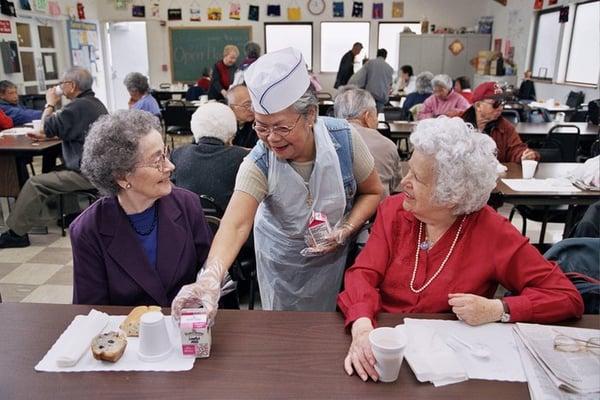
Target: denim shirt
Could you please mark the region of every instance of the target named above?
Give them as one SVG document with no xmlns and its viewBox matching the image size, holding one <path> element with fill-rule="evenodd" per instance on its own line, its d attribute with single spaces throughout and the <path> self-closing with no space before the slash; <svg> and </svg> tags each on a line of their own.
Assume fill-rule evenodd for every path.
<svg viewBox="0 0 600 400">
<path fill-rule="evenodd" d="M 350 126 L 346 120 L 327 117 L 318 117 L 324 122 L 325 126 L 329 133 L 338 157 L 346 198 L 346 207 L 343 214 L 346 214 L 352 207 L 357 188 L 357 184 L 353 174 L 353 160 L 351 131 Z M 268 179 L 268 162 L 269 164 L 268 150 L 262 141 L 259 141 L 249 155 L 256 165 Z"/>
</svg>

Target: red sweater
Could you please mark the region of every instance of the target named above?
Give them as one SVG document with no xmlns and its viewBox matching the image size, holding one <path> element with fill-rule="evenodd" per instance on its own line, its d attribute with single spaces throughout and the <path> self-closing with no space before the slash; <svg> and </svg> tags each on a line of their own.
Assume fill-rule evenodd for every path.
<svg viewBox="0 0 600 400">
<path fill-rule="evenodd" d="M 12 119 L 8 116 L 0 109 L 0 130 L 12 128 L 13 127 L 13 123 Z"/>
<path fill-rule="evenodd" d="M 375 317 L 380 312 L 405 313 L 440 313 L 451 312 L 448 300 L 448 293 L 468 293 L 492 298 L 499 283 L 516 295 L 503 298 L 510 308 L 511 322 L 525 321 L 547 323 L 578 317 L 583 313 L 583 301 L 578 291 L 555 263 L 547 261 L 509 221 L 488 206 L 468 216 L 453 252 L 442 271 L 425 290 L 417 294 L 412 292 L 409 287 L 415 260 L 419 223 L 413 214 L 403 210 L 404 195 L 389 196 L 378 208 L 377 217 L 367 244 L 352 267 L 345 273 L 345 289 L 338 297 L 338 304 L 344 315 L 347 326 L 360 317 L 369 317 L 375 325 Z M 429 251 L 420 252 L 414 287 L 419 289 L 436 272 L 448 252 L 463 217 L 459 217 L 454 224 Z"/>
</svg>

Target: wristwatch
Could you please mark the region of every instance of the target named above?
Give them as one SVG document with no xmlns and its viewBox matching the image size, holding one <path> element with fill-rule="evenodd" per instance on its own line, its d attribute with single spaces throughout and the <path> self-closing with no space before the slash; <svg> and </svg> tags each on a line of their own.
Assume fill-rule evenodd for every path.
<svg viewBox="0 0 600 400">
<path fill-rule="evenodd" d="M 500 318 L 500 322 L 505 323 L 506 323 L 510 322 L 511 318 L 510 311 L 507 303 L 503 300 L 501 300 L 503 307 L 503 312 Z"/>
<path fill-rule="evenodd" d="M 44 105 L 44 109 L 48 108 L 52 108 L 54 110 L 56 109 L 55 105 L 52 105 L 47 103 Z"/>
</svg>

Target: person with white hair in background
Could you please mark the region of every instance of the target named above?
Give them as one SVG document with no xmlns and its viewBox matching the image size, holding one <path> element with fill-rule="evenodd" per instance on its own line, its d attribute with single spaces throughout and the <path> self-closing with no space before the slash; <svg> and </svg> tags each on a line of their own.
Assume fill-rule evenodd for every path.
<svg viewBox="0 0 600 400">
<path fill-rule="evenodd" d="M 401 161 L 398 153 L 398 149 L 394 142 L 380 134 L 377 130 L 378 120 L 378 114 L 375 101 L 370 93 L 363 89 L 356 88 L 351 85 L 347 85 L 339 88 L 334 104 L 335 117 L 346 119 L 361 135 L 374 158 L 376 169 L 382 182 L 385 196 L 400 190 L 400 182 L 402 178 L 401 169 Z"/>
<path fill-rule="evenodd" d="M 254 113 L 248 89 L 245 85 L 239 85 L 233 86 L 227 91 L 227 103 L 228 105 L 234 113 L 237 121 L 237 131 L 233 140 L 233 145 L 249 148 L 253 148 L 258 139 L 253 127 L 254 117 Z"/>
<path fill-rule="evenodd" d="M 433 90 L 433 95 L 426 99 L 423 104 L 423 108 L 419 112 L 417 116 L 419 120 L 435 117 L 442 115 L 453 117 L 461 115 L 463 111 L 470 107 L 470 103 L 462 96 L 453 90 L 453 82 L 450 76 L 443 74 L 435 76 L 431 82 Z"/>
<path fill-rule="evenodd" d="M 262 308 L 266 310 L 334 311 L 336 296 L 340 288 L 348 250 L 348 241 L 374 212 L 381 197 L 382 189 L 371 154 L 358 133 L 344 120 L 317 116 L 318 104 L 301 52 L 292 47 L 263 55 L 247 69 L 245 77 L 255 112 L 254 128 L 260 140 L 240 167 L 234 193 L 213 242 L 206 265 L 195 283 L 184 287 L 172 303 L 172 314 L 177 320 L 183 308 L 203 306 L 207 309 L 211 323 L 215 316 L 220 284 L 254 225 L 257 272 Z M 312 220 L 321 226 L 321 238 L 310 240 L 309 225 Z M 331 231 L 325 228 L 323 216 L 327 218 Z"/>
<path fill-rule="evenodd" d="M 178 148 L 172 153 L 171 160 L 176 167 L 171 178 L 174 184 L 198 194 L 203 194 L 212 197 L 220 208 L 225 210 L 230 200 L 234 190 L 235 180 L 239 167 L 249 150 L 231 144 L 237 129 L 236 118 L 232 110 L 224 104 L 211 102 L 200 106 L 191 117 L 191 129 L 195 139 L 195 143 Z"/>
<path fill-rule="evenodd" d="M 78 190 L 87 190 L 95 188 L 80 172 L 80 167 L 85 139 L 91 124 L 108 111 L 92 90 L 93 77 L 87 69 L 76 66 L 68 69 L 64 74 L 59 84 L 46 92 L 46 103 L 42 116 L 42 128 L 27 135 L 35 141 L 43 141 L 57 138 L 62 140 L 63 169 L 33 176 L 26 181 L 7 220 L 8 231 L 0 235 L 0 248 L 17 247 L 25 247 L 31 245 L 27 233 L 36 223 L 56 220 L 48 206 L 60 195 L 65 195 Z M 71 101 L 55 113 L 63 95 Z M 73 200 L 64 207 L 71 212 L 76 211 L 77 204 Z"/>
<path fill-rule="evenodd" d="M 417 75 L 415 82 L 415 91 L 407 95 L 404 102 L 402 106 L 404 116 L 407 116 L 411 113 L 416 113 L 413 108 L 414 107 L 421 104 L 431 96 L 433 89 L 431 83 L 434 76 L 430 71 L 424 71 Z"/>
<path fill-rule="evenodd" d="M 158 117 L 162 116 L 161 115 L 160 107 L 157 101 L 150 93 L 150 88 L 147 77 L 138 72 L 132 72 L 127 74 L 123 82 L 130 96 L 128 103 L 130 109 L 139 109 L 150 113 Z"/>
<path fill-rule="evenodd" d="M 486 204 L 497 178 L 496 145 L 490 137 L 475 133 L 471 125 L 458 118 L 440 117 L 420 122 L 410 137 L 414 150 L 409 163 L 409 171 L 402 181 L 403 195 L 389 197 L 381 204 L 367 244 L 345 276 L 344 290 L 338 297 L 338 305 L 345 317 L 345 327 L 351 328 L 352 342 L 343 366 L 349 375 L 356 371 L 363 380 L 378 380 L 374 359 L 368 337 L 374 327 L 377 314 L 381 312 L 398 313 L 453 313 L 468 325 L 478 325 L 494 322 L 522 322 L 551 323 L 582 316 L 583 301 L 579 292 L 556 264 L 546 260 L 509 221 Z M 493 297 L 499 284 L 512 294 L 499 299 Z"/>
</svg>

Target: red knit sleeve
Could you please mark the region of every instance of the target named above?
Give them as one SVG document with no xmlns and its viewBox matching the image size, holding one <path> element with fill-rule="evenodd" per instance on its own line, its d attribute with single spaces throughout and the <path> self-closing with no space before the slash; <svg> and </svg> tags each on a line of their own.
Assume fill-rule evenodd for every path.
<svg viewBox="0 0 600 400">
<path fill-rule="evenodd" d="M 363 317 L 369 318 L 376 327 L 375 318 L 381 307 L 381 298 L 379 292 L 379 287 L 384 277 L 389 264 L 391 256 L 390 252 L 391 230 L 392 221 L 396 213 L 398 201 L 403 201 L 398 197 L 390 197 L 379 206 L 376 219 L 366 245 L 357 258 L 354 265 L 345 272 L 344 291 L 338 295 L 338 305 L 345 317 L 345 327 L 349 326 L 357 319 Z"/>
<path fill-rule="evenodd" d="M 497 279 L 502 285 L 516 295 L 503 298 L 510 308 L 511 322 L 526 321 L 540 323 L 550 323 L 572 318 L 580 318 L 584 308 L 582 299 L 578 291 L 555 263 L 546 260 L 508 221 L 504 221 L 502 226 L 498 227 L 497 242 L 495 246 L 497 250 L 494 256 L 496 268 Z"/>
</svg>

